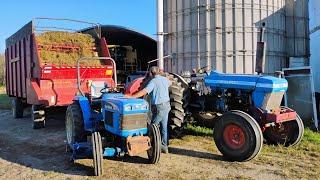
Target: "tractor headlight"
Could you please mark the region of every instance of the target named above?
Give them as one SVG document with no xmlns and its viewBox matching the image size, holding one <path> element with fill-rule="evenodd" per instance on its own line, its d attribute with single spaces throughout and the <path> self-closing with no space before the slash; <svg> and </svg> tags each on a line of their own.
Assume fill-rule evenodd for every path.
<svg viewBox="0 0 320 180">
<path fill-rule="evenodd" d="M 124 107 L 124 111 L 140 110 L 148 110 L 149 107 L 148 104 L 136 104 L 132 105 L 125 105 Z"/>
<path fill-rule="evenodd" d="M 132 106 L 130 105 L 125 105 L 124 108 L 125 111 L 131 111 L 132 110 Z"/>
<path fill-rule="evenodd" d="M 141 104 L 136 104 L 132 106 L 132 110 L 140 110 L 141 108 Z"/>
<path fill-rule="evenodd" d="M 148 110 L 149 106 L 148 104 L 143 104 L 141 107 L 142 110 Z"/>
</svg>

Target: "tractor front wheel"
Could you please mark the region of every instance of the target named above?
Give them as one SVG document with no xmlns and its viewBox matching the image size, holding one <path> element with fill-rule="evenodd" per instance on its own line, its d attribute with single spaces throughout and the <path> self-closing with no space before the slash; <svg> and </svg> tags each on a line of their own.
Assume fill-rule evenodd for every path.
<svg viewBox="0 0 320 180">
<path fill-rule="evenodd" d="M 303 122 L 299 116 L 298 114 L 295 120 L 294 120 L 276 124 L 275 126 L 270 127 L 266 129 L 264 133 L 264 137 L 266 141 L 267 144 L 278 145 L 276 144 L 283 145 L 286 147 L 297 145 L 301 140 L 303 136 L 304 132 L 304 127 Z"/>
<path fill-rule="evenodd" d="M 161 149 L 161 138 L 160 131 L 157 125 L 149 124 L 148 127 L 148 133 L 150 140 L 151 144 L 151 148 L 147 151 L 147 154 L 149 159 L 149 163 L 152 164 L 158 163 L 159 159 L 160 159 Z"/>
<path fill-rule="evenodd" d="M 101 176 L 103 173 L 103 154 L 102 143 L 101 136 L 99 132 L 93 132 L 92 135 L 91 139 L 92 141 L 92 150 L 93 156 L 94 174 L 96 176 Z"/>
<path fill-rule="evenodd" d="M 216 123 L 214 129 L 214 139 L 217 147 L 222 154 L 227 159 L 231 161 L 247 161 L 252 159 L 259 154 L 260 150 L 262 149 L 263 139 L 262 133 L 260 128 L 256 121 L 248 114 L 241 111 L 231 111 L 223 114 Z"/>
</svg>

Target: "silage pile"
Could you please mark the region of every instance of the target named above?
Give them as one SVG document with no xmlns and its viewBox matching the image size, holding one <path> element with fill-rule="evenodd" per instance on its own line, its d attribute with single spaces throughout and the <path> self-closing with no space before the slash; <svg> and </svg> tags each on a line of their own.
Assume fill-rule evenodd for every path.
<svg viewBox="0 0 320 180">
<path fill-rule="evenodd" d="M 87 34 L 68 32 L 63 32 L 53 31 L 51 32 L 45 32 L 40 34 L 36 36 L 37 43 L 43 47 L 40 50 L 40 57 L 43 64 L 53 64 L 57 66 L 76 66 L 77 60 L 81 57 L 96 57 L 98 53 L 94 49 L 96 46 L 95 41 L 93 37 Z M 97 60 L 83 61 L 81 62 L 81 66 L 99 66 L 101 65 L 100 61 L 96 59 Z M 52 49 L 47 47 L 56 46 L 60 46 L 62 45 L 72 46 L 75 47 L 80 47 L 76 50 L 65 49 L 61 50 Z"/>
</svg>

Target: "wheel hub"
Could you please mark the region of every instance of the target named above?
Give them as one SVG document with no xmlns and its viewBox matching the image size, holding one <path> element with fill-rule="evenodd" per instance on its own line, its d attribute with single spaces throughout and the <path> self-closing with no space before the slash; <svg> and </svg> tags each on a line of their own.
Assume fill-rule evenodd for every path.
<svg viewBox="0 0 320 180">
<path fill-rule="evenodd" d="M 223 138 L 225 142 L 230 148 L 234 149 L 238 149 L 242 147 L 244 145 L 245 141 L 245 135 L 241 127 L 237 125 L 233 124 L 230 124 L 225 127 L 223 134 Z"/>
</svg>

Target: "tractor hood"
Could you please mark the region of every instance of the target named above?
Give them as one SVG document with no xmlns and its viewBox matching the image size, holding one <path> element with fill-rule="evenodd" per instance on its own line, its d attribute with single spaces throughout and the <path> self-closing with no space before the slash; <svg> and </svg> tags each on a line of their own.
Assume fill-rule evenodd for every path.
<svg viewBox="0 0 320 180">
<path fill-rule="evenodd" d="M 218 88 L 224 89 L 233 88 L 238 89 L 249 90 L 253 90 L 260 91 L 268 93 L 275 92 L 283 92 L 287 90 L 288 86 L 287 80 L 270 76 L 250 75 L 228 74 L 219 73 L 215 71 L 213 71 L 208 76 L 204 78 L 205 85 L 208 86 L 213 89 L 220 89 Z"/>
</svg>

